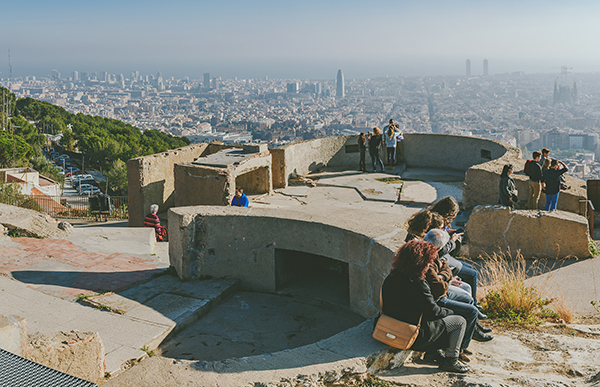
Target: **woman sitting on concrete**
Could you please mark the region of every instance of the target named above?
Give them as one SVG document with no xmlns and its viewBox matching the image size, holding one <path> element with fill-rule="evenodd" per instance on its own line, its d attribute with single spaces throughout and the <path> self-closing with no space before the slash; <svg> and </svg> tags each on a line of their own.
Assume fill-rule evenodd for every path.
<svg viewBox="0 0 600 387">
<path fill-rule="evenodd" d="M 514 206 L 517 201 L 517 192 L 514 180 L 511 175 L 513 174 L 513 168 L 512 164 L 506 164 L 503 168 L 500 178 L 499 189 L 499 204 L 509 207 L 511 210 L 514 209 Z"/>
<path fill-rule="evenodd" d="M 405 242 L 416 239 L 422 239 L 430 228 L 431 223 L 432 219 L 432 212 L 428 210 L 423 210 L 412 215 L 410 219 L 407 222 L 408 227 L 407 228 L 408 233 L 405 239 Z"/>
<path fill-rule="evenodd" d="M 395 255 L 391 271 L 382 286 L 382 313 L 395 319 L 416 325 L 421 322 L 419 333 L 411 349 L 419 351 L 435 351 L 441 348 L 445 348 L 444 358 L 439 368 L 447 371 L 464 373 L 469 371 L 469 367 L 458 362 L 460 351 L 466 328 L 466 321 L 462 316 L 454 315 L 452 310 L 438 306 L 435 302 L 425 276 L 430 266 L 437 257 L 437 249 L 429 242 L 414 240 L 406 243 L 399 249 Z"/>
<path fill-rule="evenodd" d="M 457 230 L 450 229 L 450 225 L 454 220 L 459 209 L 458 202 L 453 197 L 447 196 L 431 207 L 443 214 L 439 214 L 433 211 L 432 219 L 429 230 L 434 229 L 440 229 L 447 232 L 449 231 L 453 234 L 449 234 L 448 242 L 439 250 L 438 255 L 442 260 L 446 261 L 452 270 L 453 274 L 470 287 L 470 294 L 474 301 L 474 305 L 477 306 L 477 290 L 478 274 L 471 264 L 455 257 L 460 251 L 462 233 Z"/>
</svg>

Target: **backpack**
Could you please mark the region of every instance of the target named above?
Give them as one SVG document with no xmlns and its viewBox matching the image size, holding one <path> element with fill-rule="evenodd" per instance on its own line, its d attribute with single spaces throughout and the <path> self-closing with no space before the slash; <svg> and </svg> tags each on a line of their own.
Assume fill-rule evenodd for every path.
<svg viewBox="0 0 600 387">
<path fill-rule="evenodd" d="M 530 159 L 528 159 L 525 164 L 524 167 L 524 172 L 527 176 L 531 177 L 530 174 L 530 163 L 533 161 Z"/>
</svg>

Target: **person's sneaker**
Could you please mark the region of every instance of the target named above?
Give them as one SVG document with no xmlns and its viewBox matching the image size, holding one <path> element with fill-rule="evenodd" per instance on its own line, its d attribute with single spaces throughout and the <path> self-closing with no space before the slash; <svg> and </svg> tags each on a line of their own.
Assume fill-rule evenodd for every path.
<svg viewBox="0 0 600 387">
<path fill-rule="evenodd" d="M 430 364 L 436 364 L 441 363 L 444 359 L 445 358 L 444 353 L 442 349 L 438 349 L 436 350 L 432 350 L 425 352 L 424 356 L 423 357 L 423 361 Z"/>
<path fill-rule="evenodd" d="M 488 333 L 492 331 L 492 328 L 482 326 L 478 321 L 476 324 L 476 329 L 483 333 Z"/>
<path fill-rule="evenodd" d="M 464 363 L 466 363 L 470 362 L 470 360 L 464 351 L 461 351 L 459 355 L 458 360 Z"/>
<path fill-rule="evenodd" d="M 457 358 L 445 358 L 441 365 L 438 367 L 442 370 L 450 372 L 463 373 L 465 373 L 470 371 L 469 367 L 460 363 Z"/>
<path fill-rule="evenodd" d="M 478 319 L 480 320 L 487 319 L 488 317 L 488 316 L 480 311 L 478 311 Z"/>
<path fill-rule="evenodd" d="M 486 333 L 482 332 L 479 329 L 475 329 L 472 339 L 481 342 L 485 342 L 489 341 L 493 339 L 493 336 L 490 335 Z"/>
</svg>

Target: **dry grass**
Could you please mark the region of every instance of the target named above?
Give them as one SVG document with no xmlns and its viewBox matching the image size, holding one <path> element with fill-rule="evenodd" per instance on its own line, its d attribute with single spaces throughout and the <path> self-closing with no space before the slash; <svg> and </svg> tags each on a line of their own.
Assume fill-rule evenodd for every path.
<svg viewBox="0 0 600 387">
<path fill-rule="evenodd" d="M 563 296 L 553 299 L 552 304 L 553 308 L 564 322 L 568 324 L 572 323 L 574 319 L 574 314 L 572 308 L 565 300 Z"/>
<path fill-rule="evenodd" d="M 537 261 L 528 267 L 527 262 L 521 254 L 517 253 L 514 257 L 509 253 L 495 253 L 481 257 L 485 262 L 480 272 L 480 276 L 483 287 L 487 289 L 481 303 L 490 318 L 500 321 L 519 324 L 537 324 L 546 319 L 556 319 L 559 314 L 545 307 L 554 301 L 543 297 L 549 289 L 549 276 L 545 276 L 533 286 L 524 282 L 533 275 L 542 274 L 544 261 Z M 561 306 L 566 315 L 567 308 L 565 302 Z"/>
</svg>

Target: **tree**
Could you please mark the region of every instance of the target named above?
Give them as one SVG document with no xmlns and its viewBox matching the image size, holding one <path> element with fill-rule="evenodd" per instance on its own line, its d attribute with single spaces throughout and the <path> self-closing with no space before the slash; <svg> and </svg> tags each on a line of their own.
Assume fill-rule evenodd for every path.
<svg viewBox="0 0 600 387">
<path fill-rule="evenodd" d="M 17 135 L 13 135 L 5 131 L 0 131 L 0 164 L 4 167 L 22 165 L 35 155 L 34 149 L 21 137 Z"/>
<path fill-rule="evenodd" d="M 126 163 L 119 159 L 113 162 L 108 170 L 104 172 L 104 174 L 108 181 L 108 188 L 109 192 L 106 193 L 118 196 L 128 196 L 128 191 L 127 168 Z"/>
</svg>

